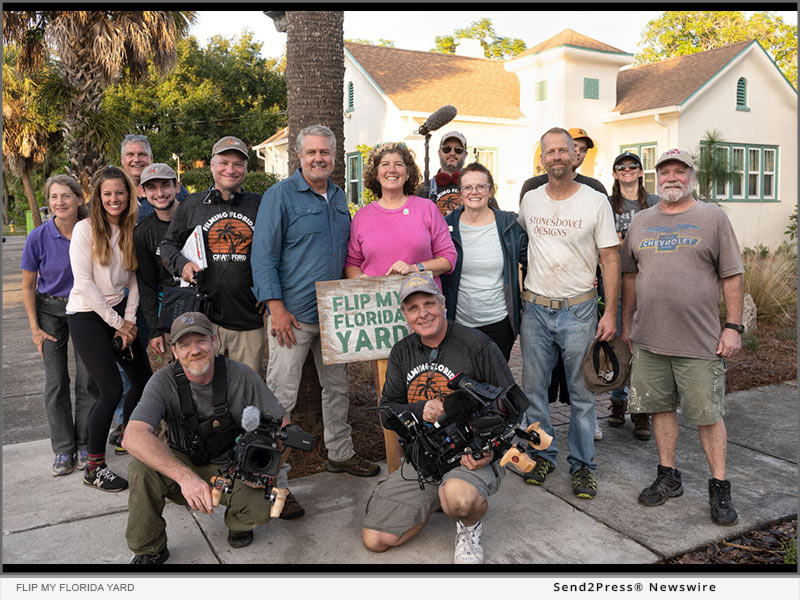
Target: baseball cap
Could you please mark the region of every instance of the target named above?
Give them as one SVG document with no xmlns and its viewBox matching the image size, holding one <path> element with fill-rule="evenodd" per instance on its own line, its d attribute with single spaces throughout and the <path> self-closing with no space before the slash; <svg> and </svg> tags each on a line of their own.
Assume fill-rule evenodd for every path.
<svg viewBox="0 0 800 600">
<path fill-rule="evenodd" d="M 626 381 L 630 373 L 631 353 L 627 345 L 619 336 L 615 336 L 609 343 L 596 339 L 590 347 L 584 359 L 581 369 L 588 388 L 594 393 L 600 393 L 620 388 Z"/>
<path fill-rule="evenodd" d="M 176 318 L 173 322 L 170 333 L 170 343 L 175 344 L 184 335 L 190 333 L 197 333 L 213 337 L 214 333 L 211 323 L 205 314 L 198 312 L 186 312 Z"/>
<path fill-rule="evenodd" d="M 145 167 L 140 176 L 140 184 L 143 184 L 151 180 L 165 180 L 172 179 L 177 181 L 177 177 L 175 172 L 169 165 L 162 163 L 153 163 Z"/>
<path fill-rule="evenodd" d="M 446 140 L 453 138 L 458 139 L 465 148 L 467 145 L 465 136 L 461 132 L 455 131 L 450 131 L 442 136 L 440 143 L 440 148 L 444 144 Z"/>
<path fill-rule="evenodd" d="M 212 157 L 220 153 L 231 150 L 235 150 L 241 153 L 247 158 L 249 158 L 249 153 L 246 144 L 241 140 L 233 136 L 225 136 L 215 143 L 212 149 Z"/>
<path fill-rule="evenodd" d="M 638 164 L 641 169 L 642 163 L 640 157 L 632 152 L 627 151 L 620 154 L 614 159 L 612 167 L 614 167 L 624 159 L 628 159 L 632 160 Z"/>
<path fill-rule="evenodd" d="M 588 148 L 594 148 L 594 141 L 590 138 L 585 130 L 581 128 L 569 128 L 568 130 L 573 139 L 586 138 L 589 141 Z"/>
<path fill-rule="evenodd" d="M 690 168 L 694 169 L 694 164 L 691 155 L 686 151 L 675 148 L 668 150 L 661 155 L 655 164 L 655 168 L 657 168 L 664 163 L 671 160 L 676 160 L 683 163 Z"/>
<path fill-rule="evenodd" d="M 416 273 L 406 276 L 402 283 L 400 288 L 399 301 L 402 304 L 406 298 L 412 294 L 419 292 L 423 292 L 440 297 L 442 296 L 441 292 L 436 284 L 433 280 L 432 273 L 428 271 Z"/>
</svg>

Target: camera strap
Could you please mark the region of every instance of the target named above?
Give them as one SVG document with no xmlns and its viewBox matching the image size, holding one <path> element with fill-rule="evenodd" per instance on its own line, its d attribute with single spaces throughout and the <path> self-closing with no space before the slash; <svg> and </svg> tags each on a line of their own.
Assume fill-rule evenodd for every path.
<svg viewBox="0 0 800 600">
<path fill-rule="evenodd" d="M 187 429 L 193 432 L 197 432 L 198 428 L 197 416 L 193 405 L 190 383 L 180 363 L 176 360 L 172 364 L 173 373 L 176 380 L 181 411 L 182 422 Z M 214 367 L 214 375 L 212 383 L 213 401 L 214 416 L 220 416 L 227 412 L 227 388 L 226 384 L 227 374 L 225 357 L 218 354 L 215 358 Z"/>
</svg>

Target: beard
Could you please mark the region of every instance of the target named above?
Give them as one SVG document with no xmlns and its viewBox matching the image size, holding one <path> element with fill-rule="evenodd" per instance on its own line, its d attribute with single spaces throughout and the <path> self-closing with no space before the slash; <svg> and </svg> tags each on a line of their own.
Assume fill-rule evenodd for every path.
<svg viewBox="0 0 800 600">
<path fill-rule="evenodd" d="M 204 355 L 196 358 L 191 358 L 187 362 L 187 364 L 182 364 L 185 370 L 195 376 L 199 377 L 205 375 L 210 369 L 213 362 L 212 358 L 208 355 Z"/>
<path fill-rule="evenodd" d="M 669 187 L 659 186 L 657 192 L 659 197 L 669 203 L 674 203 L 679 201 L 686 196 L 690 194 L 690 190 L 688 187 L 681 184 L 673 184 Z"/>
</svg>

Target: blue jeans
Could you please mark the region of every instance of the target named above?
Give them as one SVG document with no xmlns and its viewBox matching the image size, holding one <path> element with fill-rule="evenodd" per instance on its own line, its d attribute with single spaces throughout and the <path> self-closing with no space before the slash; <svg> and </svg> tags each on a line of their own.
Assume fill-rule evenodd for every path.
<svg viewBox="0 0 800 600">
<path fill-rule="evenodd" d="M 523 300 L 520 337 L 523 362 L 523 388 L 528 398 L 529 405 L 522 425 L 539 421 L 543 429 L 553 437 L 553 442 L 547 450 L 535 452 L 556 465 L 559 446 L 550 420 L 547 390 L 560 348 L 564 362 L 570 399 L 570 419 L 568 435 L 570 474 L 584 466 L 595 472 L 597 467 L 594 461 L 594 394 L 587 388 L 581 370 L 583 359 L 596 334 L 597 324 L 597 302 L 594 298 L 576 305 L 555 310 Z"/>
</svg>

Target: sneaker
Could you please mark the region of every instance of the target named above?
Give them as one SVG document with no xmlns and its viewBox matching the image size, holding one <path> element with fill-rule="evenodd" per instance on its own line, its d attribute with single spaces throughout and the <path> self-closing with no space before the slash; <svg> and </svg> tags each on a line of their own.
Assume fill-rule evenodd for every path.
<svg viewBox="0 0 800 600">
<path fill-rule="evenodd" d="M 279 518 L 285 520 L 292 520 L 301 517 L 305 514 L 305 510 L 293 495 L 290 490 L 284 502 L 284 505 Z"/>
<path fill-rule="evenodd" d="M 51 468 L 51 472 L 53 476 L 61 476 L 69 474 L 73 471 L 75 466 L 72 454 L 56 454 L 54 462 Z"/>
<path fill-rule="evenodd" d="M 169 552 L 166 546 L 157 554 L 143 554 L 135 555 L 130 564 L 150 565 L 163 564 L 169 557 Z"/>
<path fill-rule="evenodd" d="M 116 445 L 122 433 L 122 425 L 123 424 L 119 423 L 109 432 L 108 443 L 110 445 Z"/>
<path fill-rule="evenodd" d="M 594 428 L 594 439 L 595 441 L 599 441 L 603 439 L 603 434 L 599 426 L 599 422 L 595 419 Z"/>
<path fill-rule="evenodd" d="M 354 454 L 349 459 L 339 462 L 327 459 L 326 464 L 326 471 L 334 473 L 345 472 L 355 476 L 368 477 L 378 475 L 380 471 L 380 466 L 374 463 L 368 461 L 362 458 L 358 454 Z"/>
<path fill-rule="evenodd" d="M 128 454 L 128 452 L 121 444 L 121 437 L 118 443 L 114 445 L 114 449 L 115 455 L 123 456 Z"/>
<path fill-rule="evenodd" d="M 86 469 L 83 481 L 85 485 L 93 486 L 103 491 L 110 492 L 120 492 L 128 488 L 128 481 L 112 472 L 105 464 L 102 468 L 98 468 L 94 473 L 90 473 L 89 468 Z"/>
<path fill-rule="evenodd" d="M 627 400 L 611 396 L 611 413 L 607 421 L 610 427 L 619 427 L 625 424 L 625 413 L 627 406 Z"/>
<path fill-rule="evenodd" d="M 651 439 L 651 433 L 649 425 L 650 421 L 650 414 L 642 413 L 640 414 L 631 414 L 631 419 L 634 425 L 633 434 L 636 438 L 643 441 L 647 441 Z"/>
<path fill-rule="evenodd" d="M 482 564 L 484 560 L 484 552 L 481 544 L 482 524 L 481 520 L 472 526 L 467 527 L 458 519 L 454 558 L 454 564 Z"/>
<path fill-rule="evenodd" d="M 738 520 L 738 516 L 731 502 L 730 487 L 730 482 L 727 480 L 720 480 L 713 478 L 708 480 L 709 492 L 709 502 L 711 509 L 711 517 L 713 522 L 718 525 L 734 525 Z"/>
<path fill-rule="evenodd" d="M 681 475 L 678 469 L 674 468 L 665 467 L 659 464 L 657 470 L 657 477 L 653 484 L 643 490 L 640 494 L 638 500 L 640 504 L 650 507 L 657 506 L 664 504 L 668 498 L 678 497 L 683 494 Z"/>
<path fill-rule="evenodd" d="M 597 492 L 597 484 L 595 474 L 588 467 L 581 467 L 572 474 L 573 490 L 576 497 L 581 498 L 590 499 L 594 498 Z"/>
<path fill-rule="evenodd" d="M 78 450 L 76 456 L 76 461 L 75 465 L 76 469 L 81 470 L 85 470 L 88 465 L 88 450 Z"/>
<path fill-rule="evenodd" d="M 525 483 L 536 485 L 540 485 L 544 484 L 549 473 L 555 470 L 553 463 L 552 463 L 544 457 L 536 456 L 534 458 L 536 464 L 534 468 L 525 478 Z"/>
<path fill-rule="evenodd" d="M 227 541 L 230 546 L 234 548 L 242 548 L 251 544 L 254 536 L 252 530 L 241 532 L 234 532 L 229 530 Z"/>
</svg>

